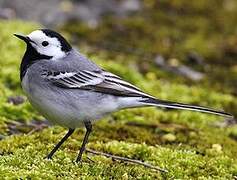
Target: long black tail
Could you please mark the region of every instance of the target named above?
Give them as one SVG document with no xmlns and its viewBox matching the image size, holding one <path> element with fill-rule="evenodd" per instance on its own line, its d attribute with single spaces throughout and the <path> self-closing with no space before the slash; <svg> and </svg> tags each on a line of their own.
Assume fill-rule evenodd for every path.
<svg viewBox="0 0 237 180">
<path fill-rule="evenodd" d="M 161 107 L 176 109 L 182 109 L 186 110 L 197 111 L 207 113 L 219 115 L 229 117 L 233 117 L 233 115 L 222 111 L 217 110 L 204 107 L 199 106 L 191 105 L 180 103 L 179 103 L 168 101 L 161 100 L 153 98 L 147 97 L 139 101 L 145 104 L 144 105 L 154 106 Z"/>
</svg>

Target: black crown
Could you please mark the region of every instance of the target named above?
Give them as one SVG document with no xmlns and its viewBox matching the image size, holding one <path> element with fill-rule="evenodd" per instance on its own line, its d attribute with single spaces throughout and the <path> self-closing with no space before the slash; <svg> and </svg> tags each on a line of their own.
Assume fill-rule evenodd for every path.
<svg viewBox="0 0 237 180">
<path fill-rule="evenodd" d="M 52 30 L 48 29 L 42 29 L 40 30 L 48 36 L 51 37 L 56 37 L 60 42 L 62 47 L 61 48 L 62 51 L 67 52 L 71 50 L 72 48 L 70 44 L 69 44 L 65 38 L 58 33 Z"/>
</svg>

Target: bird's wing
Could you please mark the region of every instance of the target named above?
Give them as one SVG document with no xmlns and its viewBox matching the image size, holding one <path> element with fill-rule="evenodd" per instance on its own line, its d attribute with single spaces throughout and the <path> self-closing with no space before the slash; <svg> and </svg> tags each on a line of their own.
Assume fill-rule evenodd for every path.
<svg viewBox="0 0 237 180">
<path fill-rule="evenodd" d="M 109 72 L 100 70 L 101 71 L 95 71 L 81 70 L 83 71 L 71 72 L 58 72 L 46 71 L 42 74 L 42 78 L 43 77 L 53 83 L 53 84 L 63 88 L 76 89 L 84 89 L 103 93 L 108 94 L 116 95 L 116 96 L 143 97 L 151 97 L 151 96 L 141 91 L 140 89 L 133 85 L 121 79 L 120 77 Z"/>
<path fill-rule="evenodd" d="M 224 116 L 233 117 L 231 114 L 225 112 L 204 107 L 185 104 L 168 101 L 160 100 L 153 97 L 143 92 L 139 89 L 133 85 L 121 79 L 120 77 L 108 72 L 100 70 L 98 71 L 93 71 L 83 70 L 75 72 L 45 71 L 42 73 L 42 77 L 49 81 L 55 85 L 62 88 L 73 89 L 81 89 L 109 94 L 117 96 L 132 97 L 141 97 L 136 104 L 138 108 L 139 104 L 141 106 L 155 106 L 176 109 L 183 109 L 203 112 L 215 114 Z"/>
</svg>

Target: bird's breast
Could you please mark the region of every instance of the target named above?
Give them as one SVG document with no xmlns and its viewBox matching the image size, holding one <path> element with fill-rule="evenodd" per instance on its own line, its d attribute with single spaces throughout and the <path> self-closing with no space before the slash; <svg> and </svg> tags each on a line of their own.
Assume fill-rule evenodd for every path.
<svg viewBox="0 0 237 180">
<path fill-rule="evenodd" d="M 66 89 L 55 86 L 46 82 L 41 82 L 41 80 L 35 80 L 31 78 L 26 74 L 22 81 L 22 87 L 28 98 L 33 107 L 37 110 L 50 121 L 56 124 L 67 127 L 74 128 L 81 126 L 83 123 L 83 121 L 93 121 L 99 119 L 108 114 L 112 112 L 117 110 L 118 106 L 117 102 L 117 98 L 113 97 L 114 96 L 94 92 L 77 89 Z"/>
</svg>

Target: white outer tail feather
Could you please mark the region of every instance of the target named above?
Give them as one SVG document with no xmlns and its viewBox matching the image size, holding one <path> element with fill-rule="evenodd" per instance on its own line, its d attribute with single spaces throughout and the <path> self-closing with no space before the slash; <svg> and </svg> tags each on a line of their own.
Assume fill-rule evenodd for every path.
<svg viewBox="0 0 237 180">
<path fill-rule="evenodd" d="M 230 114 L 223 111 L 212 109 L 200 106 L 191 105 L 179 103 L 174 102 L 166 101 L 150 98 L 149 97 L 147 98 L 141 98 L 143 99 L 139 101 L 145 106 L 154 106 L 168 108 L 176 109 L 189 110 L 194 111 L 207 113 L 211 114 L 215 114 L 217 115 L 229 117 L 233 118 L 233 115 Z"/>
</svg>

